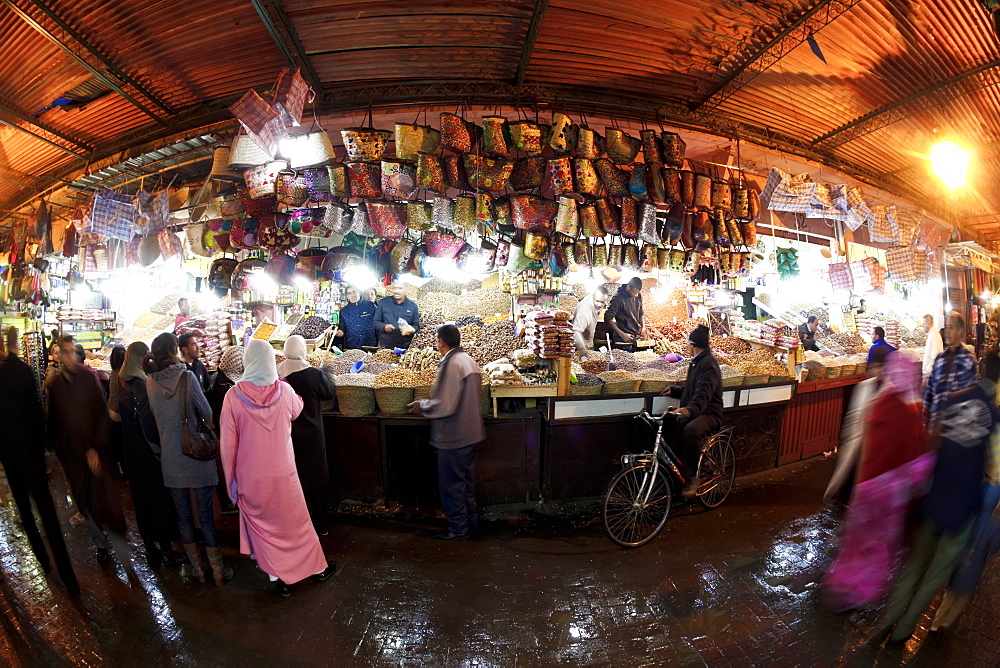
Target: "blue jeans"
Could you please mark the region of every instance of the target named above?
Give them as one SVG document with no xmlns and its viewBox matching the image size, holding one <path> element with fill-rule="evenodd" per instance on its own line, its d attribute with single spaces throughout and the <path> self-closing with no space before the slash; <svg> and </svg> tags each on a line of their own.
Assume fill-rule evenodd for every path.
<svg viewBox="0 0 1000 668">
<path fill-rule="evenodd" d="M 443 508 L 448 519 L 448 532 L 456 534 L 467 534 L 470 528 L 476 529 L 479 525 L 474 486 L 474 468 L 477 444 L 454 449 L 437 449 L 439 491 Z"/>
<path fill-rule="evenodd" d="M 214 514 L 213 497 L 214 486 L 196 488 L 169 488 L 176 512 L 179 531 L 182 543 L 189 544 L 195 543 L 192 509 L 190 499 L 190 493 L 193 489 L 195 497 L 197 515 L 204 541 L 205 547 L 218 547 L 220 542 Z"/>
</svg>

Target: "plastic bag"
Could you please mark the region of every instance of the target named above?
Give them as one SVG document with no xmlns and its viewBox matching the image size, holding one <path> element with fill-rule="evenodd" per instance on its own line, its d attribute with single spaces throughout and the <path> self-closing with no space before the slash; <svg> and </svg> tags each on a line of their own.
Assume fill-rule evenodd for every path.
<svg viewBox="0 0 1000 668">
<path fill-rule="evenodd" d="M 416 329 L 402 318 L 398 318 L 397 322 L 397 326 L 402 336 L 409 336 L 415 333 Z"/>
</svg>

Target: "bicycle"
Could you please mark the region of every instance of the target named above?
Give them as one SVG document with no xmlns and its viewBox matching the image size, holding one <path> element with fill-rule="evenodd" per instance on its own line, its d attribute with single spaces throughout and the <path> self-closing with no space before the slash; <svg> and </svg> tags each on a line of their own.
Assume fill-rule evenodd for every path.
<svg viewBox="0 0 1000 668">
<path fill-rule="evenodd" d="M 602 520 L 605 531 L 613 542 L 622 547 L 637 547 L 647 543 L 657 536 L 665 524 L 671 508 L 674 485 L 684 486 L 686 481 L 679 468 L 681 462 L 662 437 L 664 421 L 672 414 L 668 411 L 655 418 L 644 410 L 634 419 L 642 419 L 656 429 L 655 444 L 652 452 L 622 455 L 623 469 L 612 478 L 603 499 Z M 727 499 L 734 485 L 736 468 L 735 453 L 731 443 L 733 426 L 722 428 L 708 437 L 702 446 L 697 467 L 695 498 L 707 509 L 717 508 Z M 673 475 L 670 479 L 666 474 L 667 470 Z"/>
</svg>

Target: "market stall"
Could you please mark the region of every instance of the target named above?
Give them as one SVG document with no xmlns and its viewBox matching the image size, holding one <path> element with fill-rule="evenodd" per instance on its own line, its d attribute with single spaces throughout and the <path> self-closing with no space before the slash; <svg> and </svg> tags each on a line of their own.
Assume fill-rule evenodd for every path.
<svg viewBox="0 0 1000 668">
<path fill-rule="evenodd" d="M 214 373 L 226 349 L 256 338 L 271 342 L 278 357 L 289 335 L 305 337 L 309 363 L 325 371 L 337 390 L 327 410 L 329 449 L 345 498 L 410 501 L 429 498 L 427 422 L 407 415 L 407 403 L 430 396 L 439 359 L 434 331 L 447 321 L 459 327 L 464 347 L 483 370 L 482 413 L 488 417 L 482 474 L 486 497 L 497 503 L 594 495 L 621 453 L 642 443 L 630 417 L 643 407 L 660 407 L 659 391 L 685 382 L 689 363 L 688 332 L 705 323 L 722 370 L 727 421 L 735 425 L 739 475 L 762 470 L 833 447 L 849 388 L 865 371 L 865 355 L 874 326 L 884 327 L 893 346 L 917 348 L 924 343 L 915 324 L 927 309 L 941 314 L 940 263 L 943 239 L 930 220 L 889 214 L 885 206 L 851 196 L 843 204 L 825 197 L 836 187 L 772 169 L 768 173 L 698 160 L 679 132 L 607 126 L 603 134 L 559 111 L 546 121 L 510 120 L 495 110 L 441 111 L 434 125 L 371 120 L 371 126 L 299 134 L 276 144 L 250 122 L 246 106 L 269 103 L 250 94 L 232 109 L 245 130 L 215 146 L 210 173 L 176 187 L 126 194 L 102 190 L 72 212 L 73 244 L 51 258 L 67 280 L 54 280 L 42 319 L 84 342 L 91 365 L 106 372 L 112 346 L 151 340 L 163 331 L 196 335 L 204 364 Z M 644 315 L 635 343 L 612 342 L 599 322 L 593 348 L 576 354 L 572 328 L 576 310 L 600 285 L 612 296 L 633 277 L 640 278 Z M 413 319 L 375 327 L 378 305 L 413 304 Z M 796 329 L 810 314 L 819 317 L 818 352 L 803 352 Z M 371 344 L 397 326 L 409 344 L 379 348 Z M 787 218 L 791 200 L 810 191 L 809 211 Z M 349 346 L 345 329 L 368 327 L 365 345 Z M 27 273 L 48 276 L 40 264 Z"/>
</svg>

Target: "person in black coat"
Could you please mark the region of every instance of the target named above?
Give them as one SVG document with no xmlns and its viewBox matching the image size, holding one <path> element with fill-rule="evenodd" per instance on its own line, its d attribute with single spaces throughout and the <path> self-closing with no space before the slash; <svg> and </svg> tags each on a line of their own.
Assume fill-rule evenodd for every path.
<svg viewBox="0 0 1000 668">
<path fill-rule="evenodd" d="M 180 538 L 173 501 L 164 483 L 160 461 L 154 450 L 158 451 L 159 432 L 146 396 L 146 370 L 144 366 L 150 349 L 144 342 L 134 342 L 128 347 L 124 365 L 113 381 L 117 386 L 112 393 L 113 401 L 109 403 L 109 413 L 113 421 L 120 422 L 122 427 L 126 473 L 133 502 L 138 529 L 144 543 L 149 565 L 155 568 L 164 565 L 179 566 L 185 557 L 171 549 L 171 542 Z"/>
<path fill-rule="evenodd" d="M 705 439 L 720 428 L 723 412 L 721 367 L 710 349 L 710 332 L 707 326 L 699 325 L 688 335 L 692 355 L 685 385 L 668 387 L 661 393 L 680 399 L 680 406 L 674 413 L 677 417 L 672 442 L 679 445 L 678 454 L 682 462 L 681 472 L 689 481 L 683 492 L 683 496 L 692 496 L 696 487 L 695 475 L 701 447 Z"/>
<path fill-rule="evenodd" d="M 41 518 L 57 569 L 66 588 L 73 593 L 80 593 L 80 588 L 69 558 L 62 531 L 48 485 L 44 452 L 45 419 L 33 373 L 30 367 L 17 356 L 17 331 L 12 328 L 8 331 L 8 355 L 0 357 L 0 422 L 4 430 L 0 443 L 0 456 L 23 528 L 38 562 L 47 574 L 51 569 L 49 556 L 35 520 L 31 504 L 32 499 Z"/>
<path fill-rule="evenodd" d="M 334 388 L 323 371 L 310 365 L 306 360 L 306 345 L 302 336 L 294 335 L 286 340 L 283 351 L 286 360 L 278 365 L 278 373 L 304 401 L 302 412 L 292 423 L 292 440 L 297 471 L 314 526 L 319 535 L 325 535 L 329 532 L 327 526 L 325 484 L 329 481 L 329 471 L 322 414 L 322 402 L 334 399 Z"/>
</svg>

